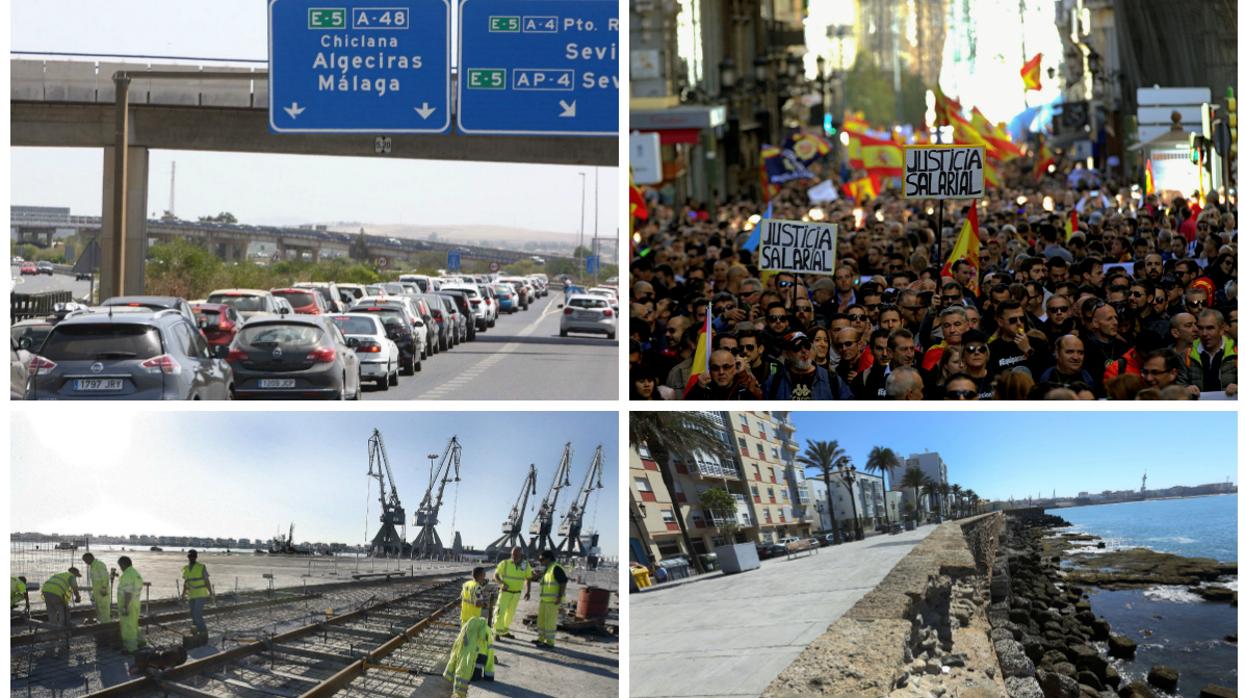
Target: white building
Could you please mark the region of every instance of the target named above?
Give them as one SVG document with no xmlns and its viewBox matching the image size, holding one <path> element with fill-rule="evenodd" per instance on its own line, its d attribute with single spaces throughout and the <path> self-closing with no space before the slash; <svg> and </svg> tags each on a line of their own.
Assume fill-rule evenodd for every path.
<svg viewBox="0 0 1245 698">
<path fill-rule="evenodd" d="M 881 477 L 857 470 L 850 499 L 847 487 L 841 477 L 840 471 L 831 471 L 830 478 L 833 492 L 834 517 L 842 530 L 853 517 L 852 499 L 855 498 L 855 515 L 859 517 L 865 530 L 872 531 L 875 525 L 886 518 L 884 501 L 890 500 L 890 521 L 898 521 L 899 493 L 884 498 Z M 826 532 L 831 531 L 831 517 L 826 505 L 826 483 L 819 477 L 810 477 L 805 481 L 813 499 L 811 509 L 816 512 L 815 529 Z"/>
</svg>

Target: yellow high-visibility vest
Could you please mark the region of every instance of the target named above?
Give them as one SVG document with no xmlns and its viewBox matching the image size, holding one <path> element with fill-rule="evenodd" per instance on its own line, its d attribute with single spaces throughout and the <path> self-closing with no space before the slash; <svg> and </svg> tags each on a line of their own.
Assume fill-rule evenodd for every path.
<svg viewBox="0 0 1245 698">
<path fill-rule="evenodd" d="M 11 579 L 11 608 L 14 608 L 18 605 L 24 602 L 27 592 L 27 586 L 18 577 L 14 576 Z"/>
<path fill-rule="evenodd" d="M 182 567 L 182 575 L 184 580 L 188 598 L 192 599 L 201 598 L 205 598 L 209 596 L 208 583 L 206 576 L 206 570 L 203 564 L 197 562 L 192 565 Z"/>
<path fill-rule="evenodd" d="M 555 570 L 563 569 L 558 563 L 554 562 L 549 565 L 541 579 L 541 603 L 556 603 L 558 599 L 560 585 L 557 580 L 555 574 Z"/>
<path fill-rule="evenodd" d="M 496 574 L 502 578 L 502 584 L 506 592 L 516 593 L 522 590 L 523 583 L 531 578 L 533 571 L 526 560 L 516 564 L 510 558 L 499 563 L 496 569 Z"/>
<path fill-rule="evenodd" d="M 53 575 L 41 588 L 42 593 L 62 598 L 67 604 L 71 596 L 73 583 L 72 581 L 73 575 L 68 572 L 64 572 Z"/>
<path fill-rule="evenodd" d="M 481 609 L 476 604 L 480 602 L 479 596 L 480 586 L 474 579 L 466 582 L 463 586 L 461 596 L 460 623 L 465 623 L 472 618 L 477 617 L 481 615 Z"/>
</svg>

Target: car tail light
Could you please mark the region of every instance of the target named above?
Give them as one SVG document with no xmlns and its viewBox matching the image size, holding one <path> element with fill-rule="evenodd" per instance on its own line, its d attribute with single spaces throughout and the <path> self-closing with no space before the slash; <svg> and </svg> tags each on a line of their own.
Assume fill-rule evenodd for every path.
<svg viewBox="0 0 1245 698">
<path fill-rule="evenodd" d="M 231 348 L 228 353 L 226 360 L 231 363 L 241 362 L 247 360 L 248 356 L 247 352 L 237 348 Z"/>
<path fill-rule="evenodd" d="M 604 317 L 613 317 L 613 311 L 610 309 L 605 309 L 603 312 Z"/>
<path fill-rule="evenodd" d="M 219 323 L 216 329 L 223 332 L 228 332 L 233 331 L 235 327 L 234 323 L 228 320 L 224 320 L 222 319 Z"/>
<path fill-rule="evenodd" d="M 470 301 L 471 305 L 478 305 L 480 304 L 480 300 L 478 299 L 473 299 Z"/>
<path fill-rule="evenodd" d="M 57 364 L 39 355 L 33 355 L 28 368 L 29 372 L 35 375 L 43 375 L 49 373 L 56 368 Z"/>
<path fill-rule="evenodd" d="M 564 311 L 564 315 L 569 315 L 573 314 L 574 310 L 574 309 L 570 307 L 566 307 Z"/>
<path fill-rule="evenodd" d="M 330 363 L 336 360 L 336 351 L 330 347 L 322 347 L 313 350 L 308 353 L 307 358 L 316 363 Z"/>
<path fill-rule="evenodd" d="M 168 353 L 152 358 L 142 362 L 140 366 L 145 369 L 150 373 L 162 373 L 166 375 L 177 375 L 181 373 L 181 366 Z"/>
<path fill-rule="evenodd" d="M 362 343 L 355 349 L 356 353 L 380 353 L 381 349 L 380 344 L 370 343 Z"/>
</svg>

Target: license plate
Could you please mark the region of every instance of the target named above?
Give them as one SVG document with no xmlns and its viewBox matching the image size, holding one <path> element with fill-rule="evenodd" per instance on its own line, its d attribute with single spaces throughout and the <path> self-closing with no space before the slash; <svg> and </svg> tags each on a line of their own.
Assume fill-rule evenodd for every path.
<svg viewBox="0 0 1245 698">
<path fill-rule="evenodd" d="M 77 379 L 74 383 L 74 391 L 120 391 L 123 387 L 123 379 Z"/>
<path fill-rule="evenodd" d="M 583 319 L 594 319 L 598 316 L 596 313 L 589 311 L 576 311 L 575 317 Z"/>
<path fill-rule="evenodd" d="M 295 384 L 295 379 L 261 379 L 259 382 L 259 387 L 265 389 L 278 389 L 293 388 Z"/>
</svg>

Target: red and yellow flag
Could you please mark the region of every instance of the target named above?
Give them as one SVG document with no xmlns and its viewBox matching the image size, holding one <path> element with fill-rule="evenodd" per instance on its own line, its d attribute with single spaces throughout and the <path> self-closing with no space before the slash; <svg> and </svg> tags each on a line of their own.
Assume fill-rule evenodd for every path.
<svg viewBox="0 0 1245 698">
<path fill-rule="evenodd" d="M 708 373 L 712 342 L 712 306 L 708 306 L 706 310 L 705 322 L 698 337 L 696 348 L 691 366 L 692 374 L 684 390 L 684 398 L 688 395 L 694 386 L 698 383 L 701 373 Z"/>
<path fill-rule="evenodd" d="M 1021 67 L 1020 73 L 1024 84 L 1024 90 L 1041 90 L 1040 74 L 1042 54 L 1038 53 Z"/>
<path fill-rule="evenodd" d="M 1073 234 L 1077 232 L 1079 228 L 1079 224 L 1077 212 L 1074 209 L 1071 213 L 1069 218 L 1065 224 L 1066 241 L 1070 240 Z"/>
<path fill-rule="evenodd" d="M 852 139 L 860 141 L 861 151 L 861 169 L 867 170 L 871 176 L 882 177 L 901 176 L 903 167 L 903 148 L 894 141 L 879 139 L 864 135 L 857 135 Z"/>
<path fill-rule="evenodd" d="M 1049 167 L 1054 164 L 1055 160 L 1053 151 L 1046 145 L 1045 141 L 1042 141 L 1037 154 L 1034 176 L 1036 180 L 1040 180 L 1046 174 Z"/>
<path fill-rule="evenodd" d="M 967 217 L 964 222 L 953 249 L 941 270 L 941 277 L 952 277 L 952 268 L 955 262 L 965 259 L 973 268 L 976 272 L 968 284 L 974 296 L 979 293 L 980 257 L 980 235 L 976 205 L 970 205 Z"/>
<path fill-rule="evenodd" d="M 863 178 L 849 182 L 843 186 L 847 195 L 858 203 L 862 202 L 867 199 L 873 199 L 877 197 L 881 188 L 879 178 L 872 176 L 867 176 Z"/>
<path fill-rule="evenodd" d="M 1151 160 L 1147 158 L 1145 169 L 1144 195 L 1148 196 L 1156 193 L 1154 177 L 1152 167 Z"/>
</svg>

